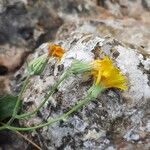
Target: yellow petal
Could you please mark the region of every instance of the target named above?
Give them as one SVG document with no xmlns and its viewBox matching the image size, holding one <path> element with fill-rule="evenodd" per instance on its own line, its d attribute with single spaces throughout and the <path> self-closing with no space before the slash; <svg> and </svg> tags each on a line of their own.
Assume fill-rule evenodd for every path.
<svg viewBox="0 0 150 150">
<path fill-rule="evenodd" d="M 114 66 L 112 62 L 108 57 L 104 57 L 104 59 L 102 60 L 95 60 L 91 63 L 93 67 L 93 69 L 91 73 L 94 79 L 96 85 L 98 85 L 99 84 L 105 88 L 109 88 L 113 87 L 118 88 L 123 90 L 127 89 L 126 82 L 127 84 L 127 82 L 124 76 L 121 74 L 119 69 Z"/>
</svg>

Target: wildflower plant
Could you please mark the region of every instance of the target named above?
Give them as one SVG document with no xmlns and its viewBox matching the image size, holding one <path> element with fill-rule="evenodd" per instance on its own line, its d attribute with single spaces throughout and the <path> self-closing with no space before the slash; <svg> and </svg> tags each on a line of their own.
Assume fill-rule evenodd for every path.
<svg viewBox="0 0 150 150">
<path fill-rule="evenodd" d="M 64 49 L 59 46 L 54 44 L 55 45 L 50 44 L 48 50 L 48 54 L 45 54 L 31 61 L 28 66 L 27 71 L 27 77 L 23 85 L 16 102 L 12 115 L 10 119 L 7 123 L 1 123 L 1 125 L 0 130 L 7 129 L 14 131 L 25 131 L 32 130 L 44 127 L 50 125 L 51 125 L 56 122 L 63 120 L 64 121 L 71 115 L 75 112 L 77 111 L 90 102 L 96 99 L 100 93 L 101 94 L 105 89 L 112 88 L 117 88 L 121 90 L 126 90 L 127 88 L 126 84 L 127 84 L 126 78 L 122 75 L 119 69 L 114 66 L 112 61 L 107 57 L 104 57 L 101 61 L 100 59 L 96 60 L 94 60 L 91 62 L 86 62 L 75 60 L 74 60 L 69 68 L 65 70 L 58 80 L 48 92 L 45 96 L 44 100 L 41 101 L 41 103 L 34 111 L 25 113 L 19 114 L 19 109 L 22 97 L 25 91 L 29 81 L 31 77 L 34 77 L 34 75 L 40 75 L 43 71 L 50 57 L 56 58 L 60 63 L 62 57 L 64 53 Z M 84 99 L 81 100 L 67 112 L 53 119 L 47 120 L 47 122 L 45 123 L 41 123 L 41 124 L 30 127 L 18 127 L 12 126 L 12 122 L 13 123 L 15 119 L 26 119 L 29 117 L 31 117 L 37 113 L 44 105 L 52 95 L 61 83 L 69 77 L 73 75 L 77 75 L 78 74 L 87 74 L 91 76 L 88 76 L 93 78 L 93 83 L 89 90 L 88 89 L 87 94 Z"/>
</svg>

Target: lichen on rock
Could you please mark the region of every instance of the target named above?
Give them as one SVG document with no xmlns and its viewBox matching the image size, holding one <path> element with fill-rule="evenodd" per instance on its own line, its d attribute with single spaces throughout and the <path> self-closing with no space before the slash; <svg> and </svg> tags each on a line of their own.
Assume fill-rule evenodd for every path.
<svg viewBox="0 0 150 150">
<path fill-rule="evenodd" d="M 75 149 L 80 150 L 116 150 L 125 149 L 150 150 L 150 117 L 149 113 L 150 107 L 150 42 L 150 32 L 149 27 L 150 21 L 149 16 L 150 5 L 149 0 L 129 0 L 125 1 L 121 0 L 54 0 L 0 0 L 0 90 L 0 94 L 10 93 L 17 95 L 19 92 L 26 74 L 25 75 L 26 64 L 23 64 L 30 53 L 27 62 L 43 54 L 47 53 L 49 42 L 54 43 L 62 46 L 65 50 L 64 56 L 59 64 L 54 61 L 49 61 L 44 71 L 40 76 L 36 76 L 31 79 L 27 89 L 23 97 L 23 112 L 30 111 L 39 106 L 45 95 L 48 91 L 60 77 L 64 70 L 68 68 L 74 59 L 90 62 L 94 59 L 102 58 L 106 55 L 111 58 L 115 66 L 119 68 L 126 77 L 128 82 L 128 90 L 124 92 L 114 89 L 107 90 L 93 102 L 84 107 L 65 121 L 57 122 L 57 123 L 28 134 L 31 137 L 40 143 L 42 149 L 57 150 L 71 150 Z M 67 111 L 86 95 L 87 91 L 91 85 L 91 79 L 80 75 L 70 77 L 62 83 L 41 110 L 32 118 L 19 121 L 21 126 L 32 126 L 41 122 L 46 122 L 48 119 L 53 118 Z M 13 147 L 6 145 L 5 149 L 16 149 L 14 142 Z M 17 143 L 17 147 L 24 147 Z M 29 145 L 25 144 L 25 148 Z"/>
<path fill-rule="evenodd" d="M 135 142 L 139 141 L 143 138 L 150 140 L 146 135 L 149 135 L 149 123 L 143 128 L 142 120 L 147 118 L 147 109 L 144 109 L 146 106 L 150 97 L 148 90 L 150 89 L 148 75 L 144 66 L 149 66 L 149 61 L 143 60 L 144 56 L 137 49 L 131 48 L 127 45 L 120 42 L 112 38 L 104 38 L 97 34 L 80 32 L 80 27 L 78 26 L 76 30 L 71 32 L 67 39 L 57 39 L 54 43 L 62 46 L 65 50 L 65 54 L 59 65 L 55 61 L 49 62 L 43 73 L 39 76 L 32 78 L 28 88 L 24 95 L 24 103 L 33 102 L 32 107 L 28 106 L 28 110 L 32 111 L 33 107 L 37 107 L 43 99 L 44 95 L 59 77 L 62 73 L 64 69 L 68 68 L 74 59 L 90 62 L 95 58 L 101 58 L 105 55 L 109 56 L 113 61 L 113 62 L 121 71 L 126 77 L 128 81 L 128 91 L 122 93 L 115 89 L 110 89 L 104 92 L 101 96 L 97 98 L 97 101 L 91 103 L 73 115 L 65 122 L 59 122 L 51 126 L 41 129 L 41 133 L 45 140 L 48 140 L 47 146 L 50 149 L 113 149 L 117 148 L 120 144 L 111 144 L 117 142 L 118 138 L 124 139 L 128 142 L 130 141 Z M 40 111 L 40 115 L 35 117 L 45 120 L 49 118 L 53 118 L 65 112 L 74 105 L 85 95 L 87 90 L 91 84 L 89 80 L 82 80 L 81 75 L 77 76 L 72 76 L 60 85 L 57 90 L 45 105 L 43 109 Z M 35 51 L 37 52 L 30 56 L 29 60 L 48 51 L 48 43 L 45 43 Z M 32 120 L 32 124 L 36 124 L 36 120 Z M 126 128 L 126 123 L 129 126 Z M 82 25 L 81 27 L 83 31 Z"/>
</svg>

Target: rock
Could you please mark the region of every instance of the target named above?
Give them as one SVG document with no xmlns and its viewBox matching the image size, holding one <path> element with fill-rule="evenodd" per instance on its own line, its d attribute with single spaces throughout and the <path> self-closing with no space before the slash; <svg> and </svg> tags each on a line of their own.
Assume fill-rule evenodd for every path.
<svg viewBox="0 0 150 150">
<path fill-rule="evenodd" d="M 47 5 L 46 1 L 41 2 L 37 1 L 36 3 L 32 3 L 32 1 L 26 3 L 21 0 L 17 0 L 19 1 L 8 1 L 6 4 L 2 5 L 5 8 L 3 12 L 1 13 L 0 18 L 1 21 L 0 26 L 1 30 L 0 31 L 1 34 L 0 39 L 0 43 L 2 44 L 9 43 L 13 45 L 21 46 L 23 45 L 30 48 L 33 48 L 38 45 L 37 40 L 41 40 L 43 39 L 38 39 L 41 35 L 46 36 L 46 35 L 48 31 L 51 36 L 48 40 L 55 36 L 54 35 L 54 30 L 56 30 L 62 23 L 62 21 L 58 15 L 51 9 L 50 5 Z M 49 31 L 53 29 L 52 33 Z M 37 13 L 37 9 L 38 7 L 38 11 Z M 52 35 L 52 34 L 53 32 L 53 36 Z"/>
<path fill-rule="evenodd" d="M 127 1 L 121 0 L 116 0 L 118 1 L 110 0 L 97 0 L 97 4 L 100 6 L 104 7 L 104 8 L 108 9 L 109 13 L 110 12 L 118 18 L 122 18 L 127 17 L 134 18 L 139 20 L 143 20 L 144 22 L 148 22 L 150 21 L 146 19 L 147 17 L 148 15 L 149 17 L 150 5 L 149 0 L 125 0 Z"/>
<path fill-rule="evenodd" d="M 24 141 L 23 141 L 21 137 L 16 134 L 9 131 L 1 131 L 0 134 L 0 149 L 2 149 L 13 150 L 11 149 L 19 150 L 21 146 L 22 147 L 27 148 L 27 143 Z"/>
<path fill-rule="evenodd" d="M 38 1 L 34 3 L 32 2 L 34 1 L 18 0 L 13 0 L 4 1 L 6 0 L 1 0 L 0 5 L 0 77 L 1 85 L 5 86 L 2 89 L 0 86 L 0 95 L 3 95 L 7 93 L 10 93 L 10 88 L 8 83 L 9 82 L 5 81 L 10 79 L 12 74 L 22 66 L 26 59 L 29 54 L 33 52 L 35 48 L 39 46 L 41 43 L 54 39 L 56 32 L 58 28 L 63 22 L 61 18 L 52 10 L 50 5 L 47 5 L 46 0 L 41 3 Z M 1 84 L 4 83 L 6 84 Z"/>
<path fill-rule="evenodd" d="M 57 33 L 58 36 L 54 43 L 59 44 L 65 49 L 65 54 L 60 64 L 58 64 L 54 61 L 49 63 L 41 76 L 36 76 L 31 79 L 27 90 L 24 95 L 24 104 L 30 104 L 27 110 L 31 110 L 40 104 L 48 90 L 58 79 L 63 70 L 59 71 L 60 65 L 65 69 L 69 66 L 74 59 L 90 62 L 95 58 L 101 58 L 105 55 L 109 56 L 113 61 L 116 66 L 120 68 L 121 72 L 128 78 L 128 91 L 124 92 L 114 89 L 110 89 L 106 91 L 99 97 L 97 101 L 91 103 L 73 115 L 65 122 L 60 122 L 44 128 L 39 131 L 43 138 L 43 141 L 47 141 L 46 145 L 48 149 L 116 149 L 121 149 L 119 148 L 129 149 L 135 145 L 139 147 L 143 144 L 145 144 L 145 149 L 149 148 L 148 142 L 150 142 L 148 126 L 149 119 L 148 115 L 150 94 L 149 93 L 150 89 L 149 80 L 149 73 L 147 69 L 149 69 L 149 56 L 147 53 L 143 54 L 138 47 L 136 48 L 110 37 L 105 37 L 98 32 L 96 32 L 96 26 L 92 26 L 90 23 L 74 24 L 68 32 L 62 32 L 63 26 Z M 74 76 L 61 84 L 55 93 L 44 106 L 39 115 L 34 118 L 46 120 L 49 118 L 53 118 L 65 112 L 79 101 L 78 100 L 85 96 L 87 91 L 91 84 L 91 82 L 82 80 L 81 76 L 76 77 Z M 30 60 L 44 53 L 47 53 L 47 49 L 48 43 L 45 43 L 37 49 L 35 53 L 28 58 Z M 32 125 L 40 122 L 33 119 L 26 122 L 21 121 L 22 124 L 26 125 L 31 123 Z M 62 38 L 64 33 L 65 40 Z M 118 143 L 119 138 L 121 141 Z"/>
<path fill-rule="evenodd" d="M 149 51 L 150 47 L 149 40 L 150 36 L 149 27 L 149 4 L 148 0 L 138 0 L 124 2 L 120 0 L 115 1 L 109 0 L 105 1 L 101 0 L 88 1 L 74 0 L 55 1 L 47 0 L 40 1 L 28 0 L 2 0 L 0 3 L 0 73 L 0 87 L 0 94 L 9 93 L 18 94 L 25 76 L 24 71 L 27 64 L 22 65 L 29 53 L 33 52 L 33 48 L 37 48 L 34 53 L 29 56 L 27 62 L 44 53 L 47 53 L 47 47 L 48 43 L 42 43 L 51 41 L 62 46 L 66 52 L 59 65 L 54 61 L 50 62 L 41 76 L 37 76 L 32 78 L 26 91 L 23 98 L 23 111 L 31 111 L 40 104 L 48 90 L 56 81 L 62 73 L 71 63 L 74 58 L 89 62 L 96 58 L 101 58 L 106 54 L 112 59 L 114 63 L 128 79 L 129 91 L 121 92 L 115 89 L 110 89 L 104 92 L 96 101 L 91 103 L 73 115 L 65 122 L 59 122 L 48 127 L 43 128 L 32 134 L 34 140 L 44 149 L 65 149 L 63 150 L 81 149 L 86 150 L 90 149 L 101 150 L 128 149 L 150 150 L 150 135 L 149 124 L 150 120 L 149 113 L 150 105 L 149 101 L 150 97 L 149 90 L 150 92 L 150 53 Z M 53 118 L 65 112 L 78 102 L 78 100 L 84 97 L 91 84 L 91 80 L 82 80 L 81 76 L 76 77 L 74 76 L 61 84 L 58 89 L 40 111 L 34 118 L 19 122 L 24 126 L 32 126 L 42 121 L 45 122 L 48 118 Z M 7 79 L 11 77 L 11 82 Z"/>
<path fill-rule="evenodd" d="M 1 90 L 0 91 L 0 96 L 10 93 L 9 94 L 11 93 L 10 84 L 9 86 L 10 82 L 8 77 L 1 76 L 3 77 L 0 77 L 0 84 L 1 82 L 0 87 Z"/>
</svg>

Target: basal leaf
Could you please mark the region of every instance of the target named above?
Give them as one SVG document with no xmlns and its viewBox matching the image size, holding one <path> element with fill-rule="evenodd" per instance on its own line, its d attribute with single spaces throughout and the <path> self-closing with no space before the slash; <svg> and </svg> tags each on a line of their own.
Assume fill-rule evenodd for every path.
<svg viewBox="0 0 150 150">
<path fill-rule="evenodd" d="M 12 116 L 13 110 L 15 106 L 17 99 L 17 97 L 11 95 L 7 95 L 7 96 L 0 97 L 0 119 L 1 121 L 7 118 Z"/>
</svg>

